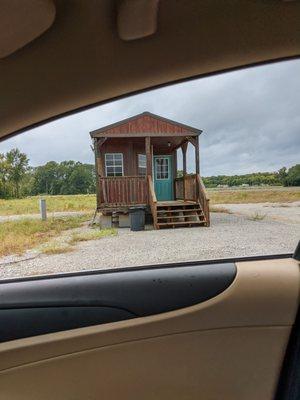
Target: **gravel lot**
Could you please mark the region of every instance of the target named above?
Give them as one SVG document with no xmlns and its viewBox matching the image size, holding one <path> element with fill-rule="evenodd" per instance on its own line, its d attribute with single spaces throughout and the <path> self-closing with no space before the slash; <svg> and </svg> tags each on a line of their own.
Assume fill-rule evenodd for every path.
<svg viewBox="0 0 300 400">
<path fill-rule="evenodd" d="M 268 254 L 275 254 L 293 252 L 300 237 L 300 202 L 284 206 L 260 204 L 242 205 L 227 205 L 223 207 L 235 213 L 233 214 L 215 212 L 211 214 L 212 223 L 210 228 L 188 228 L 161 230 L 157 231 L 149 230 L 138 232 L 132 232 L 128 229 L 120 229 L 117 236 L 79 243 L 73 252 L 54 255 L 40 255 L 34 252 L 26 253 L 27 261 L 14 258 L 0 260 L 0 278 L 6 278 L 30 275 L 35 275 L 85 270 L 144 265 L 179 261 L 212 259 L 221 258 Z M 261 220 L 256 220 L 252 217 L 258 214 L 263 216 Z M 269 213 L 263 210 L 271 210 Z"/>
<path fill-rule="evenodd" d="M 223 206 L 216 206 L 216 208 L 223 207 L 233 213 L 239 215 L 245 215 L 251 218 L 256 215 L 261 216 L 274 220 L 300 224 L 300 200 L 295 202 L 287 203 L 264 203 L 242 204 L 227 204 Z"/>
</svg>

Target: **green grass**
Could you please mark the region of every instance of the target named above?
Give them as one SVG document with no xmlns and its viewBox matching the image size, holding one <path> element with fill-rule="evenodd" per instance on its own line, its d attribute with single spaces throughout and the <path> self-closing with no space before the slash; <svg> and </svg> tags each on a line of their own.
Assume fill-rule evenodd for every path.
<svg viewBox="0 0 300 400">
<path fill-rule="evenodd" d="M 96 199 L 95 195 L 61 195 L 59 196 L 36 196 L 28 197 L 20 199 L 10 199 L 8 200 L 0 199 L 0 215 L 11 215 L 32 214 L 39 213 L 39 199 L 41 198 L 46 199 L 47 211 L 48 213 L 55 212 L 74 211 L 91 212 L 95 210 L 96 203 Z"/>
<path fill-rule="evenodd" d="M 261 221 L 265 219 L 266 215 L 267 214 L 262 214 L 258 212 L 255 212 L 255 213 L 249 216 L 248 219 L 252 221 Z"/>
<path fill-rule="evenodd" d="M 48 241 L 49 239 L 58 235 L 63 231 L 76 228 L 82 225 L 86 221 L 91 217 L 84 215 L 86 216 L 81 216 L 61 218 L 50 218 L 45 221 L 27 218 L 25 219 L 0 223 L 0 256 L 3 256 L 11 254 L 21 254 L 25 251 Z"/>
<path fill-rule="evenodd" d="M 291 189 L 283 188 L 276 188 L 272 189 L 262 189 L 232 190 L 228 189 L 224 190 L 209 190 L 208 195 L 210 199 L 210 204 L 226 204 L 259 203 L 270 202 L 279 203 L 299 201 L 300 199 L 300 190 Z"/>
</svg>

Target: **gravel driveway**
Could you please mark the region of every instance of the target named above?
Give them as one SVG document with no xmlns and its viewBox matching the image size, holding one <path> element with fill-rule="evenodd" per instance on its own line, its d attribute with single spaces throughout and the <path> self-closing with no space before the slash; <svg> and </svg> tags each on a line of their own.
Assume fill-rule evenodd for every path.
<svg viewBox="0 0 300 400">
<path fill-rule="evenodd" d="M 242 204 L 230 204 L 220 205 L 215 206 L 216 210 L 219 207 L 223 207 L 233 213 L 239 215 L 245 215 L 252 218 L 256 215 L 265 217 L 266 219 L 270 219 L 274 220 L 300 224 L 300 200 L 295 202 L 287 203 L 264 203 Z"/>
<path fill-rule="evenodd" d="M 161 230 L 157 231 L 149 230 L 138 232 L 132 232 L 128 229 L 119 229 L 117 236 L 79 243 L 73 252 L 54 255 L 39 255 L 32 259 L 0 265 L 0 278 L 67 272 L 85 270 L 144 265 L 171 262 L 193 260 L 200 260 L 268 254 L 275 254 L 293 252 L 300 237 L 300 224 L 286 218 L 282 220 L 268 216 L 261 220 L 252 220 L 251 216 L 222 213 L 211 213 L 212 224 L 210 228 L 188 228 Z M 296 207 L 293 214 L 300 212 L 300 207 Z"/>
</svg>

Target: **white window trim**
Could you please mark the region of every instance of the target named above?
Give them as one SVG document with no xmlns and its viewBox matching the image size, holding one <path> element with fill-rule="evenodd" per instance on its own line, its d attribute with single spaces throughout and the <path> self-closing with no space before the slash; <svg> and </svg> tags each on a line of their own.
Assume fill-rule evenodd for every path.
<svg viewBox="0 0 300 400">
<path fill-rule="evenodd" d="M 168 160 L 168 164 L 167 162 L 168 168 L 168 178 L 157 178 L 157 171 L 155 162 L 154 164 L 154 168 L 155 180 L 160 181 L 169 181 L 171 176 L 170 173 L 170 158 L 167 156 L 162 156 L 164 155 L 155 157 L 155 160 L 159 158 L 164 158 Z"/>
<path fill-rule="evenodd" d="M 120 155 L 121 157 L 122 163 L 121 168 L 122 166 L 122 176 L 124 176 L 124 164 L 123 153 L 105 153 L 105 176 L 108 177 L 120 177 L 118 176 L 108 176 L 107 173 L 107 167 L 108 169 L 107 162 L 107 155 Z"/>
</svg>

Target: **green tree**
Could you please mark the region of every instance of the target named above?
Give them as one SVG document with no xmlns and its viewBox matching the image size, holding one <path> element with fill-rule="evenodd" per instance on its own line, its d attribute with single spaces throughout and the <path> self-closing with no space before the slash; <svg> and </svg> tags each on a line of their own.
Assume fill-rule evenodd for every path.
<svg viewBox="0 0 300 400">
<path fill-rule="evenodd" d="M 9 165 L 6 159 L 6 157 L 5 155 L 0 153 L 0 197 L 5 198 L 9 196 L 9 189 L 8 185 L 9 185 L 8 181 L 9 175 Z"/>
<path fill-rule="evenodd" d="M 51 161 L 42 166 L 35 168 L 33 175 L 34 176 L 33 181 L 32 190 L 33 194 L 50 194 L 54 195 L 61 194 L 70 194 L 91 193 L 95 193 L 95 170 L 93 165 L 88 164 L 84 164 L 70 160 L 58 163 Z"/>
<path fill-rule="evenodd" d="M 300 164 L 298 164 L 290 168 L 289 169 L 286 178 L 286 184 L 289 186 L 300 186 Z"/>
<path fill-rule="evenodd" d="M 29 167 L 24 177 L 21 182 L 20 187 L 20 197 L 29 196 L 33 194 L 34 174 L 34 172 L 35 168 L 31 167 Z"/>
<path fill-rule="evenodd" d="M 25 175 L 28 169 L 29 165 L 29 159 L 25 153 L 21 153 L 19 149 L 16 148 L 6 153 L 6 161 L 8 165 L 8 180 L 11 184 L 13 189 L 13 197 L 19 197 L 20 193 L 20 186 L 21 182 Z"/>
<path fill-rule="evenodd" d="M 60 188 L 62 179 L 61 178 L 61 173 L 59 169 L 59 164 L 54 161 L 51 161 L 42 166 L 40 166 L 35 168 L 34 175 L 33 190 L 33 194 L 50 194 L 54 195 L 60 193 Z"/>
<path fill-rule="evenodd" d="M 284 186 L 286 185 L 287 172 L 287 168 L 285 167 L 283 167 L 278 171 L 277 176 L 278 174 L 278 178 L 281 184 Z"/>
<path fill-rule="evenodd" d="M 90 192 L 93 185 L 93 180 L 94 180 L 92 175 L 84 165 L 77 165 L 74 169 L 69 177 L 68 182 L 68 186 L 69 186 L 68 190 L 74 194 L 84 193 L 88 193 Z"/>
</svg>

